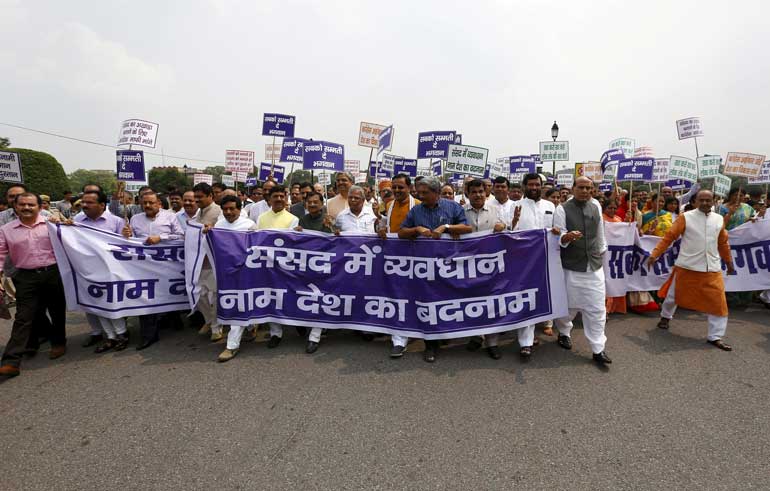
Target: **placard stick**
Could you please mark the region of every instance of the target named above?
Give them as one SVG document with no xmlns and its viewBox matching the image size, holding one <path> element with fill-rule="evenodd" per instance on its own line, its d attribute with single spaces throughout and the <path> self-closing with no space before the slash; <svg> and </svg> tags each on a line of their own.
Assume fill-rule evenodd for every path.
<svg viewBox="0 0 770 491">
<path fill-rule="evenodd" d="M 126 205 L 122 203 L 124 196 L 125 191 L 126 183 L 125 181 L 117 181 L 117 192 L 118 198 L 121 202 L 119 205 L 123 206 L 124 213 L 124 220 L 128 221 L 127 213 L 128 209 Z"/>
<path fill-rule="evenodd" d="M 271 176 L 274 171 L 275 159 L 274 151 L 275 141 L 275 136 L 273 136 L 271 150 L 271 170 L 270 175 L 271 173 Z"/>
</svg>

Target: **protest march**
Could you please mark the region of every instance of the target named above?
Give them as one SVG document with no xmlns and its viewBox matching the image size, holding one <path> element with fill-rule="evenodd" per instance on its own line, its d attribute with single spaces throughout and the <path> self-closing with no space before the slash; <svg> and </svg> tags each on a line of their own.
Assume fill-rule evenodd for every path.
<svg viewBox="0 0 770 491">
<path fill-rule="evenodd" d="M 501 358 L 500 335 L 514 334 L 522 361 L 535 355 L 537 346 L 550 337 L 562 348 L 571 350 L 573 322 L 578 314 L 594 361 L 603 367 L 612 363 L 605 331 L 607 316 L 651 313 L 659 317 L 658 329 L 668 329 L 678 307 L 706 314 L 706 342 L 728 352 L 729 305 L 749 301 L 770 306 L 770 222 L 766 216 L 768 163 L 763 155 L 736 152 L 721 156 L 655 158 L 650 147 L 636 147 L 633 138 L 614 139 L 599 159 L 555 174 L 543 170 L 543 161 L 569 160 L 569 142 L 541 142 L 541 154 L 515 155 L 488 162 L 489 149 L 465 144 L 457 130 L 419 132 L 415 159 L 387 153 L 393 142 L 393 126 L 362 122 L 359 143 L 372 151 L 364 173 L 358 161 L 346 161 L 344 144 L 295 137 L 296 116 L 265 113 L 262 135 L 284 141 L 266 146 L 268 161 L 257 165 L 252 150 L 226 150 L 228 173 L 219 182 L 197 173 L 190 189 L 155 189 L 142 184 L 132 196 L 125 183 L 145 178 L 143 154 L 131 146 L 154 147 L 159 124 L 135 119 L 122 122 L 117 154 L 117 189 L 90 184 L 58 201 L 27 189 L 16 153 L 0 152 L 8 174 L 7 209 L 0 213 L 3 313 L 10 318 L 9 306 L 16 306 L 11 336 L 3 352 L 0 375 L 9 378 L 21 374 L 22 360 L 48 342 L 52 361 L 67 354 L 66 310 L 84 312 L 91 331 L 83 345 L 98 354 L 132 348 L 142 351 L 161 341 L 163 328 L 190 328 L 223 347 L 215 361 L 229 362 L 263 329 L 268 333 L 267 349 L 278 349 L 285 334 L 302 337 L 307 355 L 319 350 L 326 332 L 340 329 L 367 341 L 379 336 L 389 339 L 389 358 L 401 358 L 410 342 L 424 343 L 423 360 L 433 364 L 449 339 L 462 339 L 469 351 L 482 350 L 495 361 Z M 680 139 L 703 136 L 698 117 L 676 122 Z M 311 180 L 296 181 L 295 164 L 310 172 Z M 128 318 L 137 318 L 138 332 L 130 332 Z"/>
</svg>

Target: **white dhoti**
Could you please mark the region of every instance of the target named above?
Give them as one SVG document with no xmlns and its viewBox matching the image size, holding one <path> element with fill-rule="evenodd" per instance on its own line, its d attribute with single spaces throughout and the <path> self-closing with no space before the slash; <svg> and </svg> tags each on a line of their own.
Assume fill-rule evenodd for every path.
<svg viewBox="0 0 770 491">
<path fill-rule="evenodd" d="M 728 316 L 718 316 L 707 313 L 708 331 L 708 341 L 714 341 L 720 339 L 725 335 L 728 321 Z M 677 307 L 675 299 L 675 293 L 676 279 L 673 279 L 661 308 L 661 317 L 667 319 L 672 319 L 676 311 Z"/>
<path fill-rule="evenodd" d="M 117 338 L 117 335 L 123 335 L 127 332 L 126 320 L 125 318 L 111 319 L 93 314 L 87 312 L 86 317 L 91 329 L 90 336 L 96 336 L 101 335 L 102 331 L 106 334 L 107 338 L 113 340 Z"/>
<path fill-rule="evenodd" d="M 570 336 L 573 325 L 572 321 L 579 311 L 582 316 L 584 334 L 594 355 L 604 351 L 606 342 L 605 330 L 606 316 L 605 293 L 605 279 L 602 267 L 597 270 L 590 272 L 583 272 L 564 270 L 569 312 L 567 317 L 556 319 L 555 323 L 560 335 Z"/>
<path fill-rule="evenodd" d="M 213 333 L 217 333 L 222 332 L 222 327 L 218 325 L 217 318 L 217 289 L 216 278 L 212 269 L 205 267 L 201 269 L 199 280 L 200 290 L 200 297 L 196 308 L 203 316 L 206 323 L 210 326 Z"/>
</svg>

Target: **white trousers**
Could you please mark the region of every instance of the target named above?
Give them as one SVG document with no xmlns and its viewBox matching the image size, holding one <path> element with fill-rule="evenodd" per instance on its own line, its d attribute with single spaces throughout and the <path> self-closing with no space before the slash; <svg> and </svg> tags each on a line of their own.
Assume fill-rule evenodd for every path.
<svg viewBox="0 0 770 491">
<path fill-rule="evenodd" d="M 311 329 L 308 339 L 309 341 L 317 343 L 320 343 L 322 333 L 323 329 L 321 328 L 315 327 Z"/>
<path fill-rule="evenodd" d="M 760 299 L 765 303 L 770 303 L 770 290 L 764 290 L 759 296 Z"/>
<path fill-rule="evenodd" d="M 242 336 L 243 332 L 247 329 L 253 329 L 256 327 L 248 326 L 230 326 L 230 329 L 228 333 L 226 347 L 228 350 L 232 350 L 239 349 Z"/>
<path fill-rule="evenodd" d="M 728 320 L 728 316 L 716 316 L 711 314 L 707 314 L 708 328 L 708 335 L 707 339 L 710 341 L 714 341 L 722 338 L 725 334 Z M 661 307 L 661 318 L 672 319 L 676 311 L 677 307 L 675 300 L 675 288 L 676 280 L 674 279 L 671 284 L 665 299 Z"/>
<path fill-rule="evenodd" d="M 601 267 L 597 271 L 589 272 L 580 272 L 568 270 L 564 270 L 569 308 L 567 317 L 553 320 L 560 335 L 570 336 L 573 325 L 572 321 L 579 311 L 582 317 L 584 333 L 593 353 L 597 354 L 605 350 L 606 339 L 605 332 L 606 314 L 604 273 Z"/>
<path fill-rule="evenodd" d="M 269 333 L 271 337 L 274 336 L 278 336 L 276 337 L 282 338 L 283 333 L 283 329 L 281 324 L 270 322 L 268 323 L 267 323 L 269 327 Z"/>
<path fill-rule="evenodd" d="M 127 331 L 125 318 L 115 319 L 111 319 L 95 315 L 87 312 L 86 317 L 91 329 L 91 335 L 94 336 L 101 335 L 102 331 L 107 335 L 108 339 L 116 339 L 117 335 L 124 335 Z"/>
<path fill-rule="evenodd" d="M 535 326 L 533 325 L 516 329 L 518 340 L 520 347 L 532 347 L 534 342 L 534 338 Z M 489 334 L 483 336 L 487 347 L 493 347 L 498 346 L 498 344 L 500 333 Z"/>
<path fill-rule="evenodd" d="M 217 288 L 215 275 L 211 268 L 202 268 L 199 279 L 200 291 L 200 298 L 197 305 L 197 310 L 201 312 L 206 323 L 210 325 L 212 333 L 217 333 L 222 332 L 222 327 L 217 324 L 217 310 L 216 306 L 217 298 Z"/>
<path fill-rule="evenodd" d="M 391 339 L 392 343 L 393 346 L 406 347 L 409 338 L 404 336 L 396 335 L 391 335 Z"/>
</svg>

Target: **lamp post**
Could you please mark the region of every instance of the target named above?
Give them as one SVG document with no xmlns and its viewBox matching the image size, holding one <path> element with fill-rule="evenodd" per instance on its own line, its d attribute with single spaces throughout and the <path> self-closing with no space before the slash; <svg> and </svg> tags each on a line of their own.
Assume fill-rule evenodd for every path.
<svg viewBox="0 0 770 491">
<path fill-rule="evenodd" d="M 558 138 L 559 128 L 559 127 L 555 120 L 554 123 L 551 128 L 551 135 L 554 142 L 556 142 L 557 138 Z M 555 167 L 556 163 L 557 162 L 553 161 L 552 175 L 554 179 L 554 183 L 555 181 Z"/>
</svg>

